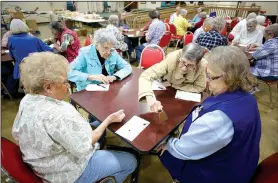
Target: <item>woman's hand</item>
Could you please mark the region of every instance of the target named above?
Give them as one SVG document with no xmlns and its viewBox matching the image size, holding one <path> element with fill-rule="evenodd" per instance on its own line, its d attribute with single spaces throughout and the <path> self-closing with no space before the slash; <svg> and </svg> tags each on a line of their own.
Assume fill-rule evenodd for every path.
<svg viewBox="0 0 278 183">
<path fill-rule="evenodd" d="M 255 44 L 252 44 L 248 45 L 248 46 L 246 50 L 249 51 L 255 51 L 256 50 L 258 46 Z"/>
<path fill-rule="evenodd" d="M 117 122 L 118 123 L 122 121 L 124 119 L 125 115 L 123 108 L 122 110 L 120 110 L 116 112 L 109 115 L 106 119 L 107 120 L 109 124 Z"/>
<path fill-rule="evenodd" d="M 154 112 L 158 113 L 158 112 L 162 111 L 163 107 L 161 104 L 161 102 L 156 100 L 154 97 L 150 96 L 146 96 L 147 101 L 148 105 L 149 106 L 151 111 Z"/>
<path fill-rule="evenodd" d="M 115 81 L 117 79 L 116 76 L 106 76 L 109 82 L 111 83 Z"/>
<path fill-rule="evenodd" d="M 102 74 L 98 74 L 100 75 L 90 75 L 88 76 L 88 80 L 93 80 L 101 82 L 105 84 L 109 84 L 110 82 L 108 78 Z"/>
<path fill-rule="evenodd" d="M 163 154 L 167 149 L 167 143 L 165 143 L 160 145 L 155 149 L 157 152 L 161 151 L 160 156 L 164 155 Z"/>
</svg>

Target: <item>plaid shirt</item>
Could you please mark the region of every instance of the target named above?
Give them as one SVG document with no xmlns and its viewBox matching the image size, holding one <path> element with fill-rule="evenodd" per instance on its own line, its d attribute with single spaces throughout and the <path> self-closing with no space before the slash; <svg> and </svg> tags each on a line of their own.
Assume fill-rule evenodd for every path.
<svg viewBox="0 0 278 183">
<path fill-rule="evenodd" d="M 208 48 L 210 50 L 215 47 L 220 46 L 224 46 L 228 44 L 227 38 L 221 35 L 218 31 L 214 30 L 212 30 L 210 31 L 205 33 L 198 36 L 196 43 L 197 43 L 202 46 Z"/>
<path fill-rule="evenodd" d="M 255 66 L 251 68 L 252 73 L 257 76 L 265 77 L 270 76 L 278 76 L 278 37 L 268 40 L 252 54 L 252 57 L 256 60 L 255 62 Z"/>
</svg>

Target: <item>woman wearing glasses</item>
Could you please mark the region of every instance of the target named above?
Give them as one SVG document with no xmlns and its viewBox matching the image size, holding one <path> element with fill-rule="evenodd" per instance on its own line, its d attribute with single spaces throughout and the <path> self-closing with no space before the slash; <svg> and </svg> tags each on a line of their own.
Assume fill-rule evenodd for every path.
<svg viewBox="0 0 278 183">
<path fill-rule="evenodd" d="M 259 158 L 259 146 L 261 135 L 261 123 L 260 116 L 256 100 L 248 91 L 253 87 L 256 81 L 249 70 L 250 68 L 247 57 L 239 48 L 232 46 L 220 46 L 212 50 L 206 58 L 208 62 L 207 69 L 207 78 L 209 89 L 214 96 L 209 97 L 200 105 L 195 107 L 187 118 L 181 134 L 179 138 L 170 138 L 166 144 L 162 145 L 159 149 L 162 149 L 162 155 L 160 159 L 162 163 L 168 170 L 173 178 L 182 183 L 198 183 L 202 182 L 211 183 L 221 182 L 230 183 L 248 183 L 254 174 Z"/>
<path fill-rule="evenodd" d="M 69 73 L 69 80 L 76 83 L 77 91 L 85 89 L 88 84 L 95 83 L 102 83 L 106 84 L 111 83 L 116 80 L 121 80 L 131 74 L 132 70 L 131 65 L 124 60 L 113 48 L 117 41 L 114 35 L 111 31 L 104 29 L 100 29 L 95 32 L 94 37 L 94 43 L 86 47 L 81 48 L 78 55 L 75 59 L 70 65 L 71 70 Z"/>
<path fill-rule="evenodd" d="M 205 64 L 201 61 L 204 55 L 204 48 L 194 43 L 190 43 L 181 50 L 177 50 L 167 55 L 166 59 L 144 71 L 141 75 L 139 79 L 139 100 L 146 99 L 151 109 L 151 111 L 156 112 L 162 110 L 162 106 L 160 102 L 155 99 L 154 94 L 152 90 L 152 82 L 155 80 L 163 79 L 165 87 L 170 86 L 178 90 L 182 90 L 187 92 L 191 92 L 200 93 L 204 90 L 206 86 L 205 75 Z"/>
</svg>

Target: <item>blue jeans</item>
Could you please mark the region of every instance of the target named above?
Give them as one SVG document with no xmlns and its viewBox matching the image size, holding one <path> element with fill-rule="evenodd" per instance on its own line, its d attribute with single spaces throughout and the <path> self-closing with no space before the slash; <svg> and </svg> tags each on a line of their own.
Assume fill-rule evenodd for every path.
<svg viewBox="0 0 278 183">
<path fill-rule="evenodd" d="M 145 47 L 144 45 L 140 45 L 135 48 L 136 54 L 136 59 L 139 63 L 140 62 L 141 54 L 143 50 Z"/>
<path fill-rule="evenodd" d="M 131 154 L 126 152 L 114 151 L 101 150 L 97 150 L 93 155 L 89 161 L 88 164 L 85 169 L 81 176 L 74 182 L 77 183 L 93 183 L 101 179 L 106 177 L 111 176 L 115 177 L 117 183 L 123 183 L 127 176 L 133 172 L 136 169 L 137 165 L 137 161 L 135 157 Z"/>
</svg>

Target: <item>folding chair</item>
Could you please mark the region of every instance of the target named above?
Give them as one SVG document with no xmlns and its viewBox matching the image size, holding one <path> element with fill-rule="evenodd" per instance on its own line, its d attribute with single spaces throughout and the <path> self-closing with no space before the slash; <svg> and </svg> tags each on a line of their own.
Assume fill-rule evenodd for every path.
<svg viewBox="0 0 278 183">
<path fill-rule="evenodd" d="M 163 50 L 160 46 L 156 45 L 152 44 L 154 45 L 149 45 L 144 48 L 141 55 L 139 66 L 139 68 L 144 68 L 146 69 L 157 63 L 161 62 L 165 57 L 164 51 Z"/>
</svg>

